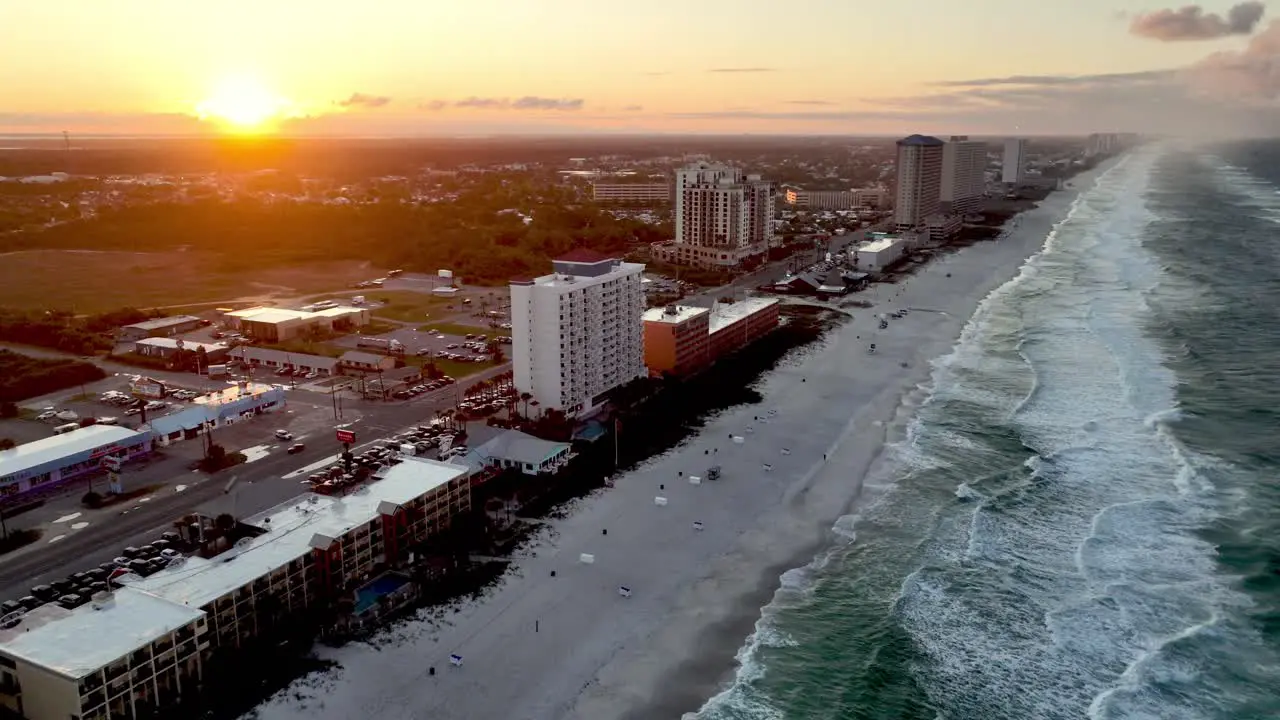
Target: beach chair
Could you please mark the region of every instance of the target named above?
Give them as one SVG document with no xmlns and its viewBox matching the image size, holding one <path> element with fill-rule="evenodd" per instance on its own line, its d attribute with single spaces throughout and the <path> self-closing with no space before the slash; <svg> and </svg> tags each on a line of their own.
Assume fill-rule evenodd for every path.
<svg viewBox="0 0 1280 720">
<path fill-rule="evenodd" d="M 696 531 L 702 531 L 704 528 L 702 521 L 693 521 L 693 529 Z"/>
<path fill-rule="evenodd" d="M 619 586 L 618 591 L 619 595 L 625 598 L 631 597 L 632 592 L 630 588 L 625 586 Z"/>
<path fill-rule="evenodd" d="M 461 655 L 455 654 L 450 654 L 450 663 L 455 667 L 461 667 L 463 663 L 463 659 Z"/>
<path fill-rule="evenodd" d="M 691 485 L 701 485 L 701 478 L 697 476 L 688 476 L 688 480 Z"/>
<path fill-rule="evenodd" d="M 666 506 L 668 502 L 667 498 L 662 496 L 655 496 L 654 501 L 655 506 Z"/>
</svg>

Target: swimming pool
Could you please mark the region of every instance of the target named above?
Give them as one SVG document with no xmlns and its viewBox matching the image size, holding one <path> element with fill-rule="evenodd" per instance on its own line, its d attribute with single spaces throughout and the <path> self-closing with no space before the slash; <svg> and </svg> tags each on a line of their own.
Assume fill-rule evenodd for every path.
<svg viewBox="0 0 1280 720">
<path fill-rule="evenodd" d="M 409 578 L 399 574 L 388 573 L 378 577 L 356 590 L 356 601 L 354 610 L 355 614 L 361 614 L 375 606 L 380 599 L 401 589 L 410 582 Z"/>
</svg>

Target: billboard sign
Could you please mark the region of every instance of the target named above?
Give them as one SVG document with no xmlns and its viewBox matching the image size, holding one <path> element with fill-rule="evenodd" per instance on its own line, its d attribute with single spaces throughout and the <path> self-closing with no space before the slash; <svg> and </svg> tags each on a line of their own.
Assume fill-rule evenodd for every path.
<svg viewBox="0 0 1280 720">
<path fill-rule="evenodd" d="M 163 383 L 157 380 L 147 377 L 139 376 L 131 382 L 131 391 L 135 394 L 143 397 L 154 398 L 163 398 L 165 395 L 165 387 Z"/>
<path fill-rule="evenodd" d="M 337 441 L 341 443 L 354 443 L 356 438 L 355 432 L 351 430 L 339 429 L 336 432 Z"/>
<path fill-rule="evenodd" d="M 453 271 L 446 269 L 439 269 L 438 272 L 438 277 L 445 279 L 453 279 Z"/>
</svg>

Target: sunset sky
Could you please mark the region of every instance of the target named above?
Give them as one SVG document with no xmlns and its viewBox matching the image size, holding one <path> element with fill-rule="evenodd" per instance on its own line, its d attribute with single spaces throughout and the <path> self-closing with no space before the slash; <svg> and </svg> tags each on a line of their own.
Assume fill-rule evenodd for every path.
<svg viewBox="0 0 1280 720">
<path fill-rule="evenodd" d="M 239 131 L 376 136 L 519 132 L 950 133 L 1049 133 L 1143 129 L 1178 132 L 1272 128 L 1279 81 L 1280 31 L 1259 3 L 1216 3 L 1180 13 L 1137 0 L 1034 2 L 1023 0 L 791 0 L 787 2 L 728 0 L 472 0 L 463 3 L 438 0 L 224 0 L 212 4 L 171 0 L 6 0 L 0 7 L 0 134 L 61 131 L 145 134 Z"/>
</svg>

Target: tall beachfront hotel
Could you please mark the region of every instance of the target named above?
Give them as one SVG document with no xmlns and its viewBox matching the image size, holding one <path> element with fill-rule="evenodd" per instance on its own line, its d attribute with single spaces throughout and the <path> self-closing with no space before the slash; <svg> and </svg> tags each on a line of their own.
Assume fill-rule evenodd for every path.
<svg viewBox="0 0 1280 720">
<path fill-rule="evenodd" d="M 898 232 L 908 232 L 925 227 L 927 218 L 939 212 L 942 184 L 944 141 L 932 136 L 912 135 L 897 142 L 897 181 L 894 223 Z"/>
<path fill-rule="evenodd" d="M 532 394 L 539 410 L 557 409 L 572 417 L 585 415 L 601 405 L 607 392 L 647 374 L 644 362 L 642 318 L 646 305 L 641 285 L 642 264 L 625 262 L 589 250 L 577 249 L 553 261 L 553 273 L 533 279 L 511 280 L 512 356 L 516 389 Z"/>
</svg>

